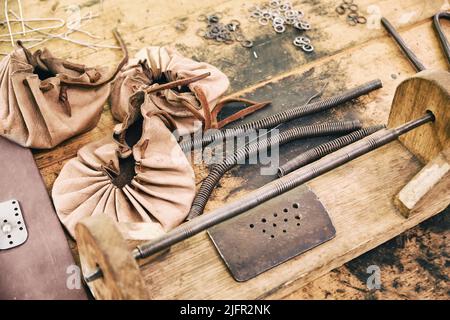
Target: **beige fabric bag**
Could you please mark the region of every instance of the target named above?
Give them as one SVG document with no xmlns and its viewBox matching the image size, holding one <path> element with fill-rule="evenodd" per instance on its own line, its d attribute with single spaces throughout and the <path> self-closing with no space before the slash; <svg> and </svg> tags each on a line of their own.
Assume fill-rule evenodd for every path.
<svg viewBox="0 0 450 320">
<path fill-rule="evenodd" d="M 203 130 L 211 128 L 211 113 L 221 97 L 229 87 L 229 81 L 226 75 L 212 65 L 202 62 L 198 62 L 182 56 L 172 49 L 164 47 L 146 47 L 139 51 L 122 70 L 114 84 L 111 97 L 111 105 L 113 116 L 120 121 L 123 121 L 128 112 L 131 97 L 140 90 L 147 93 L 149 101 L 155 108 L 166 112 L 174 119 L 179 134 L 184 135 L 195 131 L 199 128 L 195 124 L 196 120 L 201 121 Z"/>
<path fill-rule="evenodd" d="M 52 196 L 59 218 L 73 237 L 75 224 L 83 217 L 98 214 L 105 214 L 116 221 L 127 239 L 143 240 L 157 237 L 180 224 L 187 215 L 195 194 L 195 180 L 193 170 L 172 133 L 175 124 L 167 113 L 154 107 L 147 95 L 142 94 L 134 98 L 135 103 L 130 105 L 124 123 L 117 125 L 115 129 L 116 136 L 92 143 L 79 150 L 77 158 L 70 160 L 64 167 L 54 184 Z"/>
<path fill-rule="evenodd" d="M 52 148 L 67 139 L 91 129 L 96 125 L 99 119 L 104 105 L 110 93 L 110 82 L 126 62 L 128 58 L 126 54 L 113 74 L 108 75 L 106 68 L 88 67 L 54 57 L 47 49 L 39 50 L 32 54 L 18 42 L 18 48 L 4 58 L 0 63 L 0 135 L 25 147 L 40 149 Z M 122 49 L 127 52 L 119 35 L 115 32 L 117 38 L 121 45 Z"/>
</svg>

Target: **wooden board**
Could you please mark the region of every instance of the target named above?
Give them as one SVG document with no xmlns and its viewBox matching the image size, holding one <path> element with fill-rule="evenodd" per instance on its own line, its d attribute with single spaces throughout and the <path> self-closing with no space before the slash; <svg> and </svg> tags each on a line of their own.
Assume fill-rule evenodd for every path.
<svg viewBox="0 0 450 320">
<path fill-rule="evenodd" d="M 262 1 L 247 2 L 239 0 L 223 1 L 219 4 L 212 0 L 196 2 L 177 0 L 162 4 L 158 1 L 139 1 L 105 0 L 100 17 L 87 24 L 85 29 L 105 38 L 94 42 L 113 44 L 110 28 L 117 25 L 133 53 L 143 45 L 173 45 L 183 54 L 215 64 L 229 75 L 231 82 L 230 95 L 243 95 L 259 99 L 274 99 L 273 107 L 259 113 L 254 119 L 304 102 L 325 83 L 329 83 L 325 95 L 329 96 L 339 91 L 378 77 L 383 80 L 384 88 L 340 109 L 321 116 L 304 118 L 301 124 L 321 120 L 331 115 L 335 119 L 358 118 L 369 124 L 386 122 L 395 88 L 402 79 L 414 74 L 414 70 L 403 57 L 397 47 L 381 28 L 349 27 L 333 10 L 339 1 L 294 1 L 304 12 L 314 27 L 309 33 L 316 48 L 316 52 L 308 56 L 291 46 L 292 32 L 287 32 L 281 36 L 246 19 L 248 6 Z M 144 274 L 154 297 L 165 298 L 223 297 L 232 298 L 244 297 L 275 298 L 287 296 L 295 298 L 291 293 L 309 281 L 384 242 L 429 217 L 431 213 L 418 215 L 409 220 L 402 220 L 389 203 L 389 197 L 420 169 L 420 163 L 398 144 L 393 144 L 310 183 L 330 210 L 338 232 L 337 245 L 319 247 L 314 259 L 323 259 L 324 250 L 341 250 L 338 258 L 305 276 L 306 271 L 312 268 L 309 261 L 293 260 L 250 282 L 239 285 L 232 280 L 205 234 L 201 234 L 177 246 L 162 260 L 144 269 Z M 445 4 L 441 1 L 404 0 L 400 1 L 379 1 L 359 0 L 358 4 L 363 11 L 376 5 L 400 30 L 406 41 L 428 67 L 447 68 L 432 29 L 430 17 Z M 107 105 L 97 129 L 72 139 L 51 151 L 34 153 L 36 160 L 49 190 L 65 162 L 74 156 L 81 146 L 111 132 L 114 122 Z M 256 43 L 250 51 L 237 45 L 223 46 L 208 45 L 194 33 L 203 24 L 196 20 L 199 13 L 223 12 L 225 21 L 236 17 L 241 20 L 244 33 Z M 207 206 L 208 211 L 263 184 L 268 178 L 253 178 L 254 169 L 248 166 L 234 169 L 222 182 Z M 61 56 L 80 62 L 112 65 L 120 59 L 120 51 L 105 49 L 96 51 L 58 40 L 48 42 L 48 47 Z M 65 16 L 64 7 L 79 2 L 82 12 L 99 12 L 100 1 L 86 1 L 61 0 L 57 1 L 26 1 L 25 16 Z M 302 143 L 292 144 L 281 150 L 284 161 L 298 151 L 323 141 L 319 139 L 310 139 Z M 350 213 L 358 228 L 354 224 L 348 240 L 339 238 L 339 233 L 346 232 Z M 339 290 L 349 290 L 350 285 L 338 280 L 334 292 L 339 297 Z M 178 32 L 175 28 L 176 21 L 183 21 L 189 28 L 184 32 Z M 313 297 L 328 297 L 323 290 L 314 289 L 314 284 L 310 292 Z M 206 174 L 206 169 L 198 167 L 196 171 L 198 181 Z M 352 278 L 360 289 L 367 292 L 363 280 Z M 441 279 L 431 278 L 428 288 L 434 287 Z M 393 181 L 390 187 L 372 180 L 379 180 Z M 10 51 L 8 44 L 2 43 L 0 52 Z M 443 239 L 449 230 L 444 228 L 437 236 Z M 436 291 L 435 295 L 447 295 L 446 290 Z M 345 183 L 348 188 L 337 187 L 337 183 Z M 75 35 L 79 39 L 87 40 L 87 36 Z M 358 198 L 351 193 L 360 189 Z M 370 191 L 375 191 L 369 199 L 365 199 Z M 367 228 L 377 234 L 370 237 Z M 445 260 L 437 264 L 445 269 Z M 349 270 L 340 268 L 342 275 Z M 387 167 L 381 168 L 379 163 L 384 163 Z M 449 25 L 444 23 L 446 30 L 450 30 Z M 364 292 L 356 297 L 366 297 Z M 373 296 L 383 297 L 383 292 Z M 213 291 L 209 283 L 215 283 Z M 308 296 L 305 292 L 297 296 Z"/>
</svg>

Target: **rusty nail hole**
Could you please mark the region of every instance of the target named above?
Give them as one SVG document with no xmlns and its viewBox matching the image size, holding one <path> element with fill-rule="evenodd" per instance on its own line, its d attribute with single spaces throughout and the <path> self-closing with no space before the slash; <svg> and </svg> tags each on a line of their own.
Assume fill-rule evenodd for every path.
<svg viewBox="0 0 450 320">
<path fill-rule="evenodd" d="M 294 203 L 293 206 L 293 208 L 298 209 L 299 208 L 299 204 L 298 203 Z"/>
</svg>

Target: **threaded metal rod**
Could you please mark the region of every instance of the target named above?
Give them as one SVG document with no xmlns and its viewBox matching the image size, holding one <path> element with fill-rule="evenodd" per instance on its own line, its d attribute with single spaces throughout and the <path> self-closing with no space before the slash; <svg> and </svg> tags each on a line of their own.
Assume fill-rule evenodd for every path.
<svg viewBox="0 0 450 320">
<path fill-rule="evenodd" d="M 202 214 L 210 196 L 224 174 L 232 168 L 241 160 L 262 150 L 266 150 L 276 145 L 283 145 L 291 141 L 303 138 L 312 137 L 324 136 L 332 134 L 347 133 L 362 128 L 361 121 L 342 121 L 344 122 L 327 123 L 296 127 L 285 131 L 273 137 L 268 137 L 249 144 L 239 149 L 231 155 L 225 158 L 222 162 L 212 166 L 208 175 L 203 181 L 196 196 L 193 201 L 187 220 L 191 220 L 197 216 Z"/>
<path fill-rule="evenodd" d="M 315 113 L 332 108 L 371 92 L 382 87 L 382 83 L 380 79 L 376 79 L 354 88 L 348 90 L 338 95 L 332 97 L 308 104 L 280 112 L 262 119 L 253 121 L 231 129 L 227 129 L 220 131 L 213 130 L 207 131 L 203 137 L 199 138 L 190 139 L 180 142 L 180 146 L 183 151 L 187 152 L 195 148 L 201 148 L 217 140 L 223 140 L 229 138 L 238 136 L 243 134 L 247 131 L 253 129 L 270 129 L 280 124 L 306 115 Z"/>
<path fill-rule="evenodd" d="M 443 18 L 449 20 L 450 20 L 450 12 L 448 12 L 442 11 L 444 12 L 439 12 L 434 16 L 433 21 L 433 25 L 435 30 L 437 34 L 443 50 L 445 55 L 447 59 L 448 64 L 450 64 L 450 45 L 443 31 L 440 23 L 440 19 Z"/>
<path fill-rule="evenodd" d="M 381 125 L 377 125 L 362 129 L 320 145 L 304 152 L 299 155 L 278 168 L 278 176 L 281 177 L 295 170 L 316 160 L 321 158 L 326 155 L 348 145 L 365 137 L 375 132 L 384 128 L 385 126 Z"/>
<path fill-rule="evenodd" d="M 326 156 L 319 160 L 297 170 L 262 187 L 231 203 L 183 224 L 157 239 L 138 246 L 133 250 L 133 256 L 137 259 L 142 259 L 150 256 L 190 237 L 213 226 L 259 205 L 264 202 L 296 187 L 316 177 L 342 165 L 356 158 L 382 146 L 396 139 L 401 135 L 417 127 L 429 122 L 434 121 L 434 117 L 432 113 L 427 113 L 422 117 L 412 121 L 393 129 L 383 129 L 375 133 Z"/>
<path fill-rule="evenodd" d="M 426 68 L 420 61 L 410 48 L 407 45 L 400 35 L 392 25 L 386 18 L 382 17 L 381 20 L 382 25 L 383 25 L 386 30 L 393 38 L 399 46 L 405 55 L 413 65 L 417 72 L 425 70 Z"/>
</svg>

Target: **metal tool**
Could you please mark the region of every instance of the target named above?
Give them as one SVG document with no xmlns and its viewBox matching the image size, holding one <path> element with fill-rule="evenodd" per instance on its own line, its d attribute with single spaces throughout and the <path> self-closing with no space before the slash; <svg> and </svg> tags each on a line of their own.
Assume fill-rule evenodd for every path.
<svg viewBox="0 0 450 320">
<path fill-rule="evenodd" d="M 300 186 L 278 197 L 272 199 L 257 207 L 250 210 L 244 214 L 220 224 L 208 230 L 208 234 L 234 278 L 238 281 L 246 281 L 280 264 L 335 237 L 336 231 L 326 210 L 315 194 L 306 186 Z"/>
<path fill-rule="evenodd" d="M 438 37 L 445 55 L 450 66 L 450 45 L 441 27 L 440 23 L 440 19 L 444 19 L 449 20 L 450 18 L 450 13 L 445 11 L 443 12 L 438 12 L 433 18 L 433 25 Z"/>
<path fill-rule="evenodd" d="M 278 168 L 278 176 L 281 177 L 287 174 L 324 156 L 341 148 L 359 140 L 385 127 L 381 125 L 377 126 L 373 126 L 356 131 L 344 136 L 338 138 L 329 142 L 325 143 L 306 151 L 297 156 Z"/>
<path fill-rule="evenodd" d="M 133 256 L 137 259 L 143 259 L 152 255 L 226 220 L 234 217 L 306 182 L 384 145 L 395 140 L 400 136 L 424 124 L 434 121 L 434 115 L 430 112 L 428 112 L 420 118 L 419 118 L 406 123 L 396 128 L 381 130 L 367 137 L 321 159 L 272 182 L 246 195 L 238 200 L 183 224 L 164 235 L 158 239 L 139 245 L 133 251 Z"/>
<path fill-rule="evenodd" d="M 210 196 L 224 174 L 236 165 L 241 160 L 243 160 L 250 155 L 254 155 L 261 150 L 269 150 L 275 145 L 283 145 L 292 141 L 304 138 L 323 136 L 334 134 L 346 133 L 354 131 L 362 127 L 360 121 L 346 121 L 342 122 L 337 122 L 295 127 L 272 137 L 261 138 L 239 149 L 233 154 L 227 157 L 220 163 L 214 165 L 210 168 L 208 176 L 204 179 L 193 201 L 187 220 L 191 220 L 196 217 L 202 214 Z"/>
<path fill-rule="evenodd" d="M 382 87 L 382 82 L 378 79 L 376 79 L 351 89 L 345 91 L 338 95 L 315 102 L 300 106 L 274 114 L 265 118 L 249 122 L 231 129 L 227 129 L 219 131 L 214 130 L 213 132 L 207 131 L 204 137 L 184 140 L 180 144 L 181 149 L 186 152 L 196 148 L 201 148 L 217 140 L 222 140 L 241 135 L 249 130 L 262 128 L 269 129 L 286 122 L 307 115 L 316 113 L 335 107 L 376 90 Z"/>
<path fill-rule="evenodd" d="M 27 240 L 28 236 L 28 232 L 26 226 L 18 200 L 13 199 L 5 202 L 0 203 L 0 250 L 4 250 L 13 248 L 18 246 L 22 244 Z"/>
<path fill-rule="evenodd" d="M 396 128 L 380 130 L 365 138 L 343 148 L 323 158 L 274 181 L 254 191 L 235 201 L 213 211 L 208 214 L 200 216 L 179 226 L 157 239 L 137 246 L 132 253 L 134 259 L 144 259 L 168 248 L 226 220 L 230 219 L 240 214 L 258 206 L 271 199 L 317 177 L 395 140 L 400 136 L 418 127 L 435 120 L 433 113 L 429 112 L 419 118 L 406 123 Z M 94 281 L 102 278 L 102 270 L 98 266 L 97 269 L 89 273 L 85 279 L 88 283 L 89 280 Z"/>
<path fill-rule="evenodd" d="M 388 32 L 393 38 L 399 46 L 405 55 L 413 65 L 417 72 L 421 71 L 426 69 L 426 68 L 420 61 L 414 53 L 407 45 L 406 43 L 392 25 L 386 18 L 382 17 L 381 20 L 382 25 L 383 25 Z"/>
</svg>

